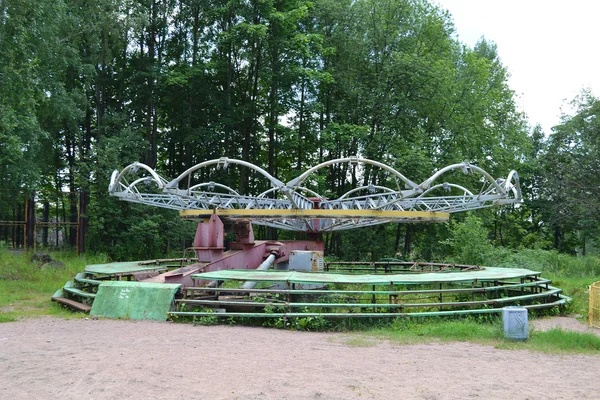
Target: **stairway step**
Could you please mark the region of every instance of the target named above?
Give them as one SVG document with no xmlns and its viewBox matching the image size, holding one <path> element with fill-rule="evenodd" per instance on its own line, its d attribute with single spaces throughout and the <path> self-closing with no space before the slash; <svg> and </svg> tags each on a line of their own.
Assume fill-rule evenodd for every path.
<svg viewBox="0 0 600 400">
<path fill-rule="evenodd" d="M 69 299 L 62 297 L 54 297 L 51 299 L 59 303 L 75 309 L 84 312 L 89 313 L 90 309 L 91 311 L 91 306 L 76 301 L 71 299 Z"/>
<path fill-rule="evenodd" d="M 74 279 L 76 279 L 74 280 L 81 283 L 85 283 L 93 285 L 100 285 L 103 281 L 85 278 L 76 276 Z"/>
<path fill-rule="evenodd" d="M 63 290 L 67 292 L 87 298 L 95 298 L 97 294 L 85 292 L 81 290 L 71 287 L 64 287 Z"/>
</svg>

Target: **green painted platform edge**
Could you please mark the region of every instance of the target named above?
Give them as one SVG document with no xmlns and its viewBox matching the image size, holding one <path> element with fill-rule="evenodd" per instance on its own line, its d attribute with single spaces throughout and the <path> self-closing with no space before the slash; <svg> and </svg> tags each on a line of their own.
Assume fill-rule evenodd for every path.
<svg viewBox="0 0 600 400">
<path fill-rule="evenodd" d="M 229 280 L 275 282 L 284 282 L 304 284 L 324 283 L 357 284 L 416 284 L 458 282 L 491 281 L 538 276 L 542 273 L 526 269 L 514 268 L 485 267 L 484 269 L 476 271 L 455 272 L 449 273 L 438 273 L 434 272 L 418 274 L 362 274 L 358 275 L 289 271 L 226 270 L 210 272 L 190 275 L 193 279 L 206 280 Z"/>
<path fill-rule="evenodd" d="M 179 284 L 161 283 L 152 282 L 130 281 L 103 281 L 100 285 L 100 287 L 136 287 L 149 288 L 166 289 L 164 288 L 173 289 L 178 289 L 183 285 Z"/>
<path fill-rule="evenodd" d="M 154 266 L 144 266 L 140 265 L 141 261 L 133 261 L 129 262 L 120 262 L 99 264 L 95 264 L 87 265 L 84 270 L 86 273 L 93 274 L 102 274 L 106 275 L 119 274 L 128 274 L 138 272 L 164 270 L 166 269 L 166 267 Z"/>
<path fill-rule="evenodd" d="M 99 285 L 90 315 L 95 315 L 108 318 L 119 319 L 146 320 L 152 320 L 165 321 L 173 303 L 175 294 L 181 286 L 180 284 L 171 284 L 123 281 L 107 281 Z"/>
<path fill-rule="evenodd" d="M 69 293 L 83 297 L 90 298 L 94 298 L 96 295 L 93 293 L 86 292 L 76 288 L 72 287 L 64 287 L 63 290 Z"/>
<path fill-rule="evenodd" d="M 88 275 L 84 272 L 78 272 L 74 278 L 75 281 L 80 283 L 84 283 L 94 285 L 98 285 L 102 283 L 102 281 L 98 280 L 90 279 L 86 277 Z"/>
</svg>

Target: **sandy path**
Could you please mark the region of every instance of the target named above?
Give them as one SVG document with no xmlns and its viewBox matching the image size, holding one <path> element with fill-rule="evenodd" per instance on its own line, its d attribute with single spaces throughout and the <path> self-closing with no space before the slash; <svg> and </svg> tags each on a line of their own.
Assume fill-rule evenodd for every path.
<svg viewBox="0 0 600 400">
<path fill-rule="evenodd" d="M 244 327 L 214 326 L 208 327 L 143 321 L 87 320 L 66 320 L 43 318 L 0 324 L 0 399 L 181 399 L 469 399 L 600 399 L 600 357 L 572 355 L 564 356 L 506 350 L 466 343 L 411 345 L 398 345 L 382 342 L 372 347 L 351 347 L 345 344 L 341 334 L 311 333 Z"/>
</svg>

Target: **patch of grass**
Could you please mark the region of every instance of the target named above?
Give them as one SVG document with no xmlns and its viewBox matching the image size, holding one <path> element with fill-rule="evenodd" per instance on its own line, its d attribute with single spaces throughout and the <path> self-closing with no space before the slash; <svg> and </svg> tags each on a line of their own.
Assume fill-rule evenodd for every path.
<svg viewBox="0 0 600 400">
<path fill-rule="evenodd" d="M 389 327 L 377 329 L 373 332 L 376 337 L 392 341 L 406 344 L 431 341 L 433 339 L 441 341 L 466 341 L 487 344 L 491 344 L 493 341 L 502 339 L 502 334 L 501 322 L 487 323 L 483 323 L 474 319 L 444 319 L 440 318 L 415 320 L 406 318 L 400 318 L 395 320 Z"/>
<path fill-rule="evenodd" d="M 376 345 L 378 341 L 371 337 L 360 336 L 356 335 L 358 336 L 351 336 L 346 339 L 345 342 L 348 346 L 353 347 L 372 347 Z"/>
<path fill-rule="evenodd" d="M 545 332 L 530 330 L 528 341 L 516 342 L 505 338 L 503 330 L 502 319 L 498 317 L 489 322 L 482 322 L 472 318 L 458 319 L 425 319 L 419 320 L 405 319 L 397 319 L 388 327 L 375 329 L 367 334 L 379 339 L 404 344 L 429 343 L 433 340 L 444 342 L 461 341 L 489 345 L 501 349 L 538 351 L 548 353 L 567 353 L 600 354 L 600 337 L 593 334 L 568 331 L 553 329 Z M 366 333 L 362 333 L 356 337 L 361 337 Z"/>
<path fill-rule="evenodd" d="M 565 331 L 559 328 L 555 328 L 544 332 L 536 331 L 531 331 L 528 341 L 523 345 L 530 350 L 538 351 L 548 353 L 574 353 L 595 354 L 600 353 L 600 337 L 590 333 L 585 333 L 569 331 Z M 507 343 L 504 347 L 513 348 L 521 348 L 511 343 Z"/>
<path fill-rule="evenodd" d="M 17 319 L 12 316 L 4 314 L 0 314 L 0 323 L 9 322 L 15 322 L 16 320 Z"/>
<path fill-rule="evenodd" d="M 8 322 L 24 317 L 31 317 L 43 315 L 51 315 L 65 317 L 77 317 L 81 314 L 76 314 L 51 301 L 52 295 L 79 272 L 83 271 L 85 265 L 106 262 L 106 257 L 102 255 L 85 255 L 77 256 L 72 252 L 54 252 L 50 253 L 54 260 L 62 261 L 66 266 L 59 268 L 42 268 L 31 260 L 32 253 L 14 253 L 4 250 L 0 250 L 0 317 L 0 322 Z"/>
</svg>

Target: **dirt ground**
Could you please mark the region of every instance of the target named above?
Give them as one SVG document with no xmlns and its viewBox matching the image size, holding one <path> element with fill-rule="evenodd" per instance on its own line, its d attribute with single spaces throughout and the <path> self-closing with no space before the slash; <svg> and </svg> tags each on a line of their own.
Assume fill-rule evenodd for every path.
<svg viewBox="0 0 600 400">
<path fill-rule="evenodd" d="M 314 333 L 234 326 L 203 326 L 143 321 L 96 320 L 43 318 L 0 324 L 0 399 L 7 399 L 297 399 L 541 399 L 600 399 L 600 356 L 550 355 L 525 351 L 503 350 L 468 343 L 400 345 L 382 341 L 367 347 L 353 347 L 348 345 L 343 334 Z M 545 329 L 554 324 L 584 324 L 565 320 L 546 324 Z"/>
</svg>

